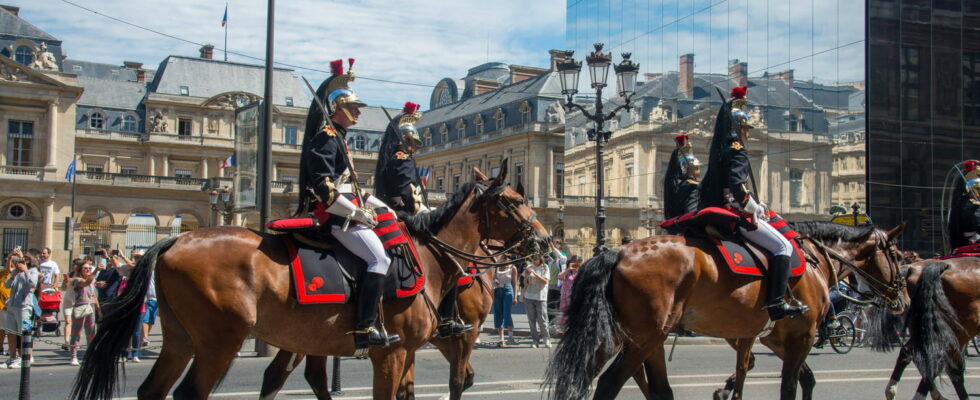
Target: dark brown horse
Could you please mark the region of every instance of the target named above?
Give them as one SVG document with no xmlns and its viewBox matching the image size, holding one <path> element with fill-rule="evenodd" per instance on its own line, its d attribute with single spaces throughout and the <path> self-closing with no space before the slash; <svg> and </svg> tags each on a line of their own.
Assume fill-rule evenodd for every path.
<svg viewBox="0 0 980 400">
<path fill-rule="evenodd" d="M 445 339 L 433 338 L 431 342 L 441 351 L 450 364 L 450 399 L 457 400 L 461 398 L 463 391 L 472 386 L 475 373 L 469 361 L 479 333 L 475 328 L 462 336 Z M 465 322 L 477 328 L 484 322 L 492 305 L 493 293 L 486 281 L 487 277 L 483 274 L 475 277 L 468 286 L 460 288 L 457 299 L 457 305 L 460 318 Z M 260 396 L 260 400 L 272 400 L 281 389 L 292 370 L 303 361 L 305 355 L 280 350 L 272 362 L 265 370 Z M 330 400 L 327 372 L 327 356 L 307 356 L 304 377 L 310 385 L 318 400 Z M 408 382 L 404 382 L 398 398 L 407 398 L 409 390 Z M 406 374 L 406 380 L 411 381 L 413 370 Z"/>
<path fill-rule="evenodd" d="M 297 306 L 290 295 L 289 259 L 281 237 L 236 227 L 197 230 L 157 242 L 143 257 L 122 297 L 110 305 L 76 379 L 70 398 L 78 400 L 110 399 L 115 393 L 118 357 L 122 354 L 154 271 L 164 337 L 162 353 L 138 391 L 140 399 L 164 399 L 192 357 L 191 367 L 174 393 L 174 399 L 206 399 L 229 367 L 239 345 L 249 334 L 289 352 L 326 356 L 352 356 L 355 350 L 349 334 L 354 323 L 354 306 L 345 304 Z M 547 234 L 522 196 L 505 184 L 506 168 L 500 174 L 492 180 L 475 170 L 475 182 L 468 183 L 436 211 L 410 221 L 416 231 L 426 232 L 462 251 L 474 254 L 483 240 L 493 239 L 520 244 L 527 254 L 547 249 Z M 435 311 L 425 298 L 436 304 L 459 276 L 458 269 L 447 269 L 446 254 L 432 251 L 423 239 L 415 239 L 426 280 L 424 295 L 383 302 L 382 321 L 388 331 L 400 335 L 403 340 L 385 348 L 372 348 L 369 354 L 374 367 L 373 392 L 374 399 L 393 399 L 409 365 L 413 365 L 415 350 L 429 339 L 436 327 Z"/>
<path fill-rule="evenodd" d="M 750 339 L 760 335 L 768 321 L 762 280 L 733 274 L 714 249 L 714 244 L 700 239 L 669 235 L 650 237 L 601 254 L 583 265 L 576 280 L 568 313 L 567 329 L 546 372 L 546 385 L 550 386 L 552 399 L 583 399 L 589 395 L 589 384 L 610 357 L 614 359 L 599 379 L 594 399 L 614 399 L 624 383 L 643 365 L 647 373 L 650 399 L 673 399 L 668 381 L 663 345 L 668 333 L 680 322 L 688 329 L 709 336 L 737 339 Z M 800 318 L 780 320 L 762 341 L 783 360 L 781 399 L 794 399 L 798 381 L 804 386 L 804 398 L 810 398 L 815 381 L 804 361 L 814 341 L 818 323 L 828 305 L 828 281 L 834 271 L 840 272 L 831 259 L 850 259 L 854 269 L 867 276 L 895 309 L 903 308 L 905 299 L 897 259 L 890 242 L 901 231 L 901 227 L 885 232 L 826 223 L 813 222 L 795 225 L 800 234 L 808 238 L 805 245 L 818 267 L 791 281 L 792 294 L 812 308 Z M 739 362 L 749 360 L 751 340 L 746 340 L 737 349 Z M 622 349 L 614 354 L 617 343 Z"/>
<path fill-rule="evenodd" d="M 965 363 L 963 349 L 972 338 L 980 333 L 980 257 L 961 257 L 941 261 L 926 260 L 910 264 L 906 277 L 910 292 L 911 300 L 905 323 L 909 330 L 909 339 L 902 348 L 885 392 L 887 399 L 892 400 L 897 392 L 897 384 L 909 363 L 914 361 L 922 377 L 916 391 L 916 399 L 924 399 L 931 391 L 935 399 L 940 396 L 933 382 L 943 371 L 947 372 L 959 399 L 967 399 L 969 395 L 964 385 Z M 896 337 L 886 335 L 897 331 L 895 326 L 872 330 L 870 340 L 882 344 L 875 349 L 886 350 Z"/>
</svg>

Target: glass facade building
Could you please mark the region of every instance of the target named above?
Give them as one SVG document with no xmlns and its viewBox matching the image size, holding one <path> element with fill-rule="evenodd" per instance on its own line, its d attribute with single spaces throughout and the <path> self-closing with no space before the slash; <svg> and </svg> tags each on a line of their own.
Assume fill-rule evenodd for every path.
<svg viewBox="0 0 980 400">
<path fill-rule="evenodd" d="M 980 157 L 980 13 L 980 1 L 870 0 L 865 1 L 779 0 L 567 0 L 566 46 L 580 59 L 590 52 L 592 43 L 603 42 L 613 53 L 632 52 L 632 59 L 641 63 L 641 75 L 649 80 L 660 74 L 680 73 L 690 66 L 697 78 L 718 86 L 747 73 L 751 103 L 788 111 L 786 131 L 812 132 L 814 145 L 799 141 L 777 151 L 792 151 L 792 160 L 813 157 L 821 140 L 830 141 L 833 153 L 830 207 L 813 207 L 816 216 L 829 218 L 832 212 L 849 211 L 854 202 L 881 228 L 908 222 L 900 247 L 928 254 L 943 252 L 941 231 L 942 191 L 949 168 L 963 159 Z M 659 85 L 657 98 L 667 99 L 716 95 L 686 91 L 684 86 Z M 799 169 L 785 175 L 781 191 L 792 198 L 799 189 Z M 800 124 L 792 120 L 794 107 L 802 109 L 810 121 Z M 787 87 L 763 83 L 776 77 L 792 83 Z M 804 174 L 805 194 L 824 185 L 811 185 Z M 767 138 L 763 138 L 764 152 L 774 151 Z M 792 166 L 754 166 L 772 171 Z M 762 97 L 752 98 L 753 89 L 767 91 Z M 820 116 L 805 113 L 807 107 L 821 111 Z M 811 104 L 792 104 L 800 98 Z M 814 120 L 823 117 L 825 129 Z M 589 88 L 586 79 L 579 88 Z M 773 113 L 767 113 L 773 126 Z"/>
<path fill-rule="evenodd" d="M 945 211 L 943 193 L 952 166 L 963 159 L 980 157 L 980 1 L 869 0 L 867 25 L 869 38 L 868 103 L 868 195 L 872 216 L 879 225 L 909 223 L 902 241 L 903 248 L 917 250 L 924 256 L 943 252 L 941 215 Z"/>
</svg>

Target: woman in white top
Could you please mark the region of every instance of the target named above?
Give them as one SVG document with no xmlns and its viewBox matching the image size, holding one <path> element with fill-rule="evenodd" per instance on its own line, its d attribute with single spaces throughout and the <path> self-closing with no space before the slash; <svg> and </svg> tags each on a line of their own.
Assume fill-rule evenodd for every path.
<svg viewBox="0 0 980 400">
<path fill-rule="evenodd" d="M 504 329 L 507 328 L 509 340 L 513 344 L 513 330 L 514 324 L 512 319 L 511 310 L 512 306 L 516 305 L 519 294 L 515 292 L 515 288 L 518 288 L 518 274 L 516 269 L 512 263 L 507 265 L 495 268 L 494 281 L 494 301 L 493 305 L 494 319 L 494 324 L 498 332 L 500 338 L 499 347 L 507 347 L 504 339 Z"/>
</svg>

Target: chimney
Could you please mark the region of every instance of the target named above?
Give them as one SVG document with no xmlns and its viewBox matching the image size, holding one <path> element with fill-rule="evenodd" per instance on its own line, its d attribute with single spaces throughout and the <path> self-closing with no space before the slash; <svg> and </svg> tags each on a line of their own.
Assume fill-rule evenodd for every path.
<svg viewBox="0 0 980 400">
<path fill-rule="evenodd" d="M 19 12 L 19 7 L 7 5 L 0 5 L 0 8 L 2 8 L 9 12 L 15 16 L 18 16 Z"/>
<path fill-rule="evenodd" d="M 729 61 L 728 74 L 729 78 L 733 81 L 734 85 L 740 87 L 748 85 L 747 70 L 747 62 L 741 62 L 737 59 L 733 59 Z"/>
<path fill-rule="evenodd" d="M 679 94 L 692 98 L 694 94 L 694 53 L 689 53 L 680 56 L 679 61 L 679 66 L 678 89 Z"/>
<path fill-rule="evenodd" d="M 501 86 L 500 82 L 494 80 L 490 80 L 484 79 L 476 78 L 472 80 L 473 84 L 473 89 L 474 87 L 473 95 L 479 95 L 496 89 Z"/>
<path fill-rule="evenodd" d="M 571 51 L 553 49 L 548 51 L 551 56 L 551 71 L 557 71 L 557 64 L 570 58 L 571 58 Z"/>
<path fill-rule="evenodd" d="M 541 74 L 549 72 L 549 70 L 540 68 L 526 66 L 516 65 L 510 65 L 509 67 L 511 74 L 511 79 L 510 83 L 515 83 L 541 75 Z"/>
<path fill-rule="evenodd" d="M 769 77 L 771 78 L 784 80 L 788 85 L 791 89 L 793 87 L 794 79 L 794 69 L 789 69 L 778 73 L 770 74 Z"/>
<path fill-rule="evenodd" d="M 650 82 L 658 78 L 663 75 L 660 73 L 643 73 L 644 79 L 645 82 Z"/>
<path fill-rule="evenodd" d="M 213 54 L 214 46 L 209 44 L 205 45 L 200 48 L 200 57 L 204 59 L 211 59 L 213 58 Z"/>
<path fill-rule="evenodd" d="M 136 81 L 141 83 L 145 81 L 145 69 L 142 68 L 142 63 L 138 62 L 128 61 L 124 61 L 123 67 L 127 69 L 131 69 L 136 71 Z"/>
</svg>

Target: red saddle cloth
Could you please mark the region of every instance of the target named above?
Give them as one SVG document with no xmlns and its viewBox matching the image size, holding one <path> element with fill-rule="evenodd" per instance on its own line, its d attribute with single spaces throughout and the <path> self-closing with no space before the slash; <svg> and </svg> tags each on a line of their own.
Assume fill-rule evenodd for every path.
<svg viewBox="0 0 980 400">
<path fill-rule="evenodd" d="M 473 282 L 475 276 L 465 276 L 458 279 L 457 286 L 466 286 Z M 468 263 L 467 274 L 475 274 L 477 271 L 473 262 Z"/>
<path fill-rule="evenodd" d="M 964 246 L 954 249 L 952 253 L 948 255 L 939 258 L 940 260 L 944 260 L 948 259 L 966 257 L 980 257 L 980 244 L 973 244 Z"/>
<path fill-rule="evenodd" d="M 740 215 L 724 208 L 710 207 L 667 220 L 661 223 L 660 227 L 676 232 L 680 232 L 685 236 L 691 236 L 710 241 L 714 244 L 719 254 L 733 272 L 737 274 L 753 276 L 764 276 L 762 270 L 768 263 L 757 258 L 756 254 L 761 253 L 767 258 L 771 255 L 765 250 L 746 241 L 739 240 L 733 235 L 720 239 L 704 234 L 704 228 L 708 226 L 714 226 L 723 233 L 735 233 L 735 227 Z M 802 275 L 806 267 L 806 260 L 795 238 L 799 236 L 797 232 L 790 227 L 787 222 L 774 212 L 768 211 L 769 224 L 775 228 L 785 237 L 789 240 L 794 250 L 791 256 L 791 277 L 796 277 Z"/>
</svg>

